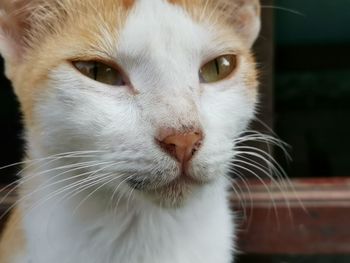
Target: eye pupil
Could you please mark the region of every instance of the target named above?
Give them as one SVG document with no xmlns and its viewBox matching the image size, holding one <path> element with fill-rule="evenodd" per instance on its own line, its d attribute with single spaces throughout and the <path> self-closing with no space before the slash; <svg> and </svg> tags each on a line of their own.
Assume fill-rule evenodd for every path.
<svg viewBox="0 0 350 263">
<path fill-rule="evenodd" d="M 106 64 L 96 61 L 74 61 L 73 64 L 78 71 L 82 74 L 89 78 L 102 83 L 115 86 L 124 86 L 126 83 L 125 79 L 121 72 Z"/>
<path fill-rule="evenodd" d="M 215 63 L 217 74 L 218 76 L 220 74 L 219 63 L 218 59 L 215 59 Z"/>
<path fill-rule="evenodd" d="M 227 78 L 233 73 L 237 66 L 237 56 L 235 55 L 224 55 L 219 57 L 218 57 L 204 65 L 200 70 L 199 74 L 200 80 L 203 83 L 213 83 Z"/>
<path fill-rule="evenodd" d="M 94 78 L 94 80 L 97 80 L 98 73 L 98 69 L 97 64 L 98 63 L 94 62 L 93 72 Z"/>
</svg>

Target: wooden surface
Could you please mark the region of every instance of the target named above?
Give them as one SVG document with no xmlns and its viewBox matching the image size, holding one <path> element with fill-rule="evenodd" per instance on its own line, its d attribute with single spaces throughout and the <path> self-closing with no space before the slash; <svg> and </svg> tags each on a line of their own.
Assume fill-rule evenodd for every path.
<svg viewBox="0 0 350 263">
<path fill-rule="evenodd" d="M 296 254 L 300 255 L 323 254 L 350 254 L 350 179 L 344 178 L 334 179 L 315 179 L 293 180 L 291 186 L 287 186 L 287 182 L 280 182 L 280 187 L 270 182 L 261 183 L 253 180 L 249 181 L 249 191 L 244 183 L 237 182 L 236 186 L 241 192 L 239 198 L 235 193 L 231 194 L 232 206 L 236 212 L 239 231 L 238 246 L 239 250 L 246 254 Z M 4 200 L 0 207 L 1 214 L 17 199 L 15 195 L 11 194 L 5 198 L 7 191 L 1 191 L 0 198 Z"/>
<path fill-rule="evenodd" d="M 240 218 L 239 248 L 243 253 L 254 254 L 346 254 L 350 254 L 350 179 L 342 178 L 335 179 L 297 180 L 292 182 L 292 187 L 282 186 L 280 188 L 268 182 L 266 187 L 258 183 L 250 183 L 250 192 L 241 185 L 243 192 L 238 199 L 236 195 L 232 195 L 232 203 Z"/>
</svg>

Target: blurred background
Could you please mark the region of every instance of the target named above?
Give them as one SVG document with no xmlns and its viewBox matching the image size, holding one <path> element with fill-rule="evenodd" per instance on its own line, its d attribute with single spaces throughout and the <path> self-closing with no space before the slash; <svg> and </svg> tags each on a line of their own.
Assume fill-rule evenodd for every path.
<svg viewBox="0 0 350 263">
<path fill-rule="evenodd" d="M 348 137 L 350 133 L 350 0 L 262 0 L 263 8 L 263 31 L 255 48 L 262 76 L 260 119 L 275 130 L 280 138 L 291 146 L 290 151 L 293 161 L 286 163 L 284 155 L 276 151 L 275 156 L 289 175 L 303 191 L 307 199 L 313 189 L 321 189 L 313 195 L 311 212 L 299 216 L 300 211 L 295 212 L 297 221 L 283 226 L 283 204 L 281 209 L 279 230 L 275 233 L 269 233 L 270 229 L 277 228 L 275 219 L 269 220 L 269 205 L 259 207 L 255 212 L 255 218 L 251 213 L 239 243 L 244 251 L 238 258 L 239 263 L 250 262 L 321 262 L 350 262 L 350 227 L 350 185 L 347 177 L 350 177 L 350 141 Z M 23 155 L 22 129 L 18 105 L 8 81 L 0 73 L 0 167 L 20 161 Z M 1 170 L 0 184 L 6 184 L 14 180 L 17 167 Z M 301 220 L 307 220 L 311 226 L 320 226 L 313 232 L 304 230 L 311 227 Z M 333 200 L 332 204 L 319 202 L 315 205 L 321 195 L 326 200 Z M 300 238 L 300 246 L 288 247 L 288 244 L 297 243 Z M 334 193 L 342 194 L 334 200 Z M 3 62 L 1 61 L 0 72 L 3 72 Z M 285 228 L 292 229 L 286 235 Z M 300 230 L 294 231 L 295 225 Z M 270 236 L 276 234 L 275 240 Z"/>
<path fill-rule="evenodd" d="M 350 0 L 279 0 L 274 2 L 278 7 L 290 9 L 290 11 L 275 10 L 275 103 L 275 129 L 279 135 L 292 146 L 293 161 L 288 169 L 288 174 L 293 177 L 349 176 L 350 166 L 349 154 L 350 144 L 348 137 L 350 133 Z"/>
<path fill-rule="evenodd" d="M 240 246 L 247 254 L 238 257 L 238 262 L 286 262 L 341 263 L 350 262 L 350 188 L 349 184 L 350 170 L 350 141 L 348 137 L 350 131 L 350 0 L 263 0 L 263 30 L 255 48 L 262 74 L 262 106 L 259 118 L 273 128 L 277 135 L 291 146 L 289 150 L 293 161 L 287 162 L 284 154 L 275 149 L 274 155 L 292 180 L 298 194 L 305 207 L 305 212 L 287 192 L 287 198 L 291 205 L 291 210 L 285 201 L 277 204 L 277 215 L 273 215 L 275 210 L 271 204 L 261 204 L 258 193 L 265 190 L 258 187 L 252 188 L 255 205 L 253 209 L 248 208 L 248 217 L 241 232 Z M 273 197 L 278 203 L 279 197 L 275 198 L 274 189 L 270 187 Z"/>
</svg>

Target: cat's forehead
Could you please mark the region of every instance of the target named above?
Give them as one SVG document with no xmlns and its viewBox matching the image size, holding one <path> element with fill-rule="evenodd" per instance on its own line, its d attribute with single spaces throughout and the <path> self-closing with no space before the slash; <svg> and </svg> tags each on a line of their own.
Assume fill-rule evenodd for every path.
<svg viewBox="0 0 350 263">
<path fill-rule="evenodd" d="M 200 4 L 200 2 L 208 2 L 208 0 L 203 1 L 197 0 L 163 0 L 161 1 L 165 1 L 171 4 L 178 5 L 187 8 Z M 127 8 L 131 8 L 140 1 L 138 0 L 122 0 L 123 5 Z"/>
<path fill-rule="evenodd" d="M 125 22 L 118 32 L 117 36 L 112 35 L 110 41 L 115 41 L 114 44 L 108 45 L 111 49 L 107 53 L 112 55 L 115 59 L 128 73 L 132 75 L 134 81 L 139 80 L 142 82 L 146 81 L 148 85 L 155 86 L 163 85 L 165 86 L 175 82 L 180 86 L 180 82 L 191 82 L 192 78 L 197 78 L 197 71 L 192 72 L 191 68 L 197 68 L 202 62 L 203 57 L 206 57 L 209 52 L 204 46 L 210 46 L 210 33 L 188 13 L 188 11 L 184 8 L 164 0 L 138 0 L 134 5 Z M 181 80 L 178 76 L 182 76 Z M 150 76 L 157 76 L 156 78 Z"/>
<path fill-rule="evenodd" d="M 195 21 L 193 17 L 189 13 L 187 7 L 183 6 L 183 1 L 165 0 L 139 0 L 134 3 L 133 9 L 128 16 L 124 25 L 120 30 L 120 46 L 130 51 L 138 49 L 142 46 L 145 48 L 160 49 L 169 51 L 177 47 L 182 49 L 185 46 L 196 48 L 203 42 L 206 35 L 201 25 Z M 181 4 L 180 6 L 176 4 Z"/>
<path fill-rule="evenodd" d="M 120 25 L 116 27 L 115 34 L 110 34 L 104 38 L 100 38 L 99 46 L 111 48 L 105 52 L 117 58 L 121 58 L 124 52 L 129 58 L 134 55 L 140 59 L 140 55 L 145 58 L 149 55 L 153 58 L 162 57 L 165 59 L 171 57 L 179 62 L 182 57 L 186 57 L 187 62 L 192 57 L 202 57 L 204 60 L 211 56 L 225 52 L 229 52 L 240 48 L 240 42 L 235 35 L 231 27 L 228 29 L 220 23 L 214 13 L 219 11 L 211 6 L 212 2 L 208 0 L 129 0 L 128 10 L 128 14 Z M 102 43 L 109 39 L 109 44 Z M 226 31 L 230 34 L 225 35 Z"/>
<path fill-rule="evenodd" d="M 138 60 L 145 59 L 148 63 L 152 59 L 158 59 L 157 63 L 162 63 L 170 57 L 178 63 L 186 63 L 193 57 L 206 59 L 210 56 L 230 51 L 226 43 L 238 45 L 238 41 L 232 41 L 231 37 L 228 42 L 218 36 L 223 27 L 217 27 L 215 23 L 210 23 L 208 16 L 212 15 L 214 20 L 213 10 L 209 6 L 212 1 L 204 0 L 123 0 L 122 10 L 120 5 L 103 6 L 104 0 L 99 0 L 96 4 L 101 3 L 96 8 L 100 15 L 96 16 L 90 13 L 91 19 L 85 16 L 76 18 L 78 22 L 74 22 L 75 16 L 71 17 L 72 23 L 78 27 L 69 26 L 69 30 L 65 34 L 75 43 L 66 49 L 69 50 L 74 46 L 78 53 L 82 50 L 86 53 L 81 55 L 88 58 L 95 56 L 97 52 L 105 54 L 121 63 L 124 54 L 129 63 L 132 57 Z M 232 28 L 229 28 L 230 36 L 234 35 Z M 211 41 L 215 39 L 220 39 L 220 41 Z M 92 12 L 90 7 L 87 11 Z"/>
<path fill-rule="evenodd" d="M 54 32 L 59 32 L 61 39 L 65 39 L 64 43 L 60 44 L 64 46 L 69 41 L 74 42 L 69 45 L 79 47 L 82 51 L 91 47 L 109 53 L 114 50 L 106 50 L 118 46 L 121 35 L 135 42 L 138 42 L 157 38 L 161 36 L 164 43 L 171 41 L 167 37 L 172 36 L 172 39 L 180 41 L 190 34 L 194 35 L 198 34 L 198 31 L 194 32 L 195 28 L 199 29 L 198 25 L 202 26 L 209 17 L 215 13 L 209 6 L 212 1 L 208 0 L 107 0 L 88 0 L 84 1 L 68 0 L 62 0 L 58 7 L 52 3 L 48 3 L 43 12 L 39 10 L 35 10 L 33 28 L 34 32 L 30 34 L 30 40 L 35 41 L 34 47 L 41 45 L 43 39 L 53 39 L 50 45 L 57 46 L 57 33 L 48 38 Z M 43 20 L 47 20 L 45 24 L 41 24 Z M 118 41 L 112 41 L 113 38 Z M 50 30 L 54 27 L 54 31 Z"/>
</svg>

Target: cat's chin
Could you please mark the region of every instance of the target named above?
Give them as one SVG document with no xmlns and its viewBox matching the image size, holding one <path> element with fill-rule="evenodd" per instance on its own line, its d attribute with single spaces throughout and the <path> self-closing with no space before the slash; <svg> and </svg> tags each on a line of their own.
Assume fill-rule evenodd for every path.
<svg viewBox="0 0 350 263">
<path fill-rule="evenodd" d="M 204 183 L 191 178 L 191 177 L 180 176 L 166 185 L 151 190 L 147 190 L 143 192 L 153 203 L 162 207 L 167 208 L 178 208 L 184 206 L 188 200 Z"/>
</svg>

